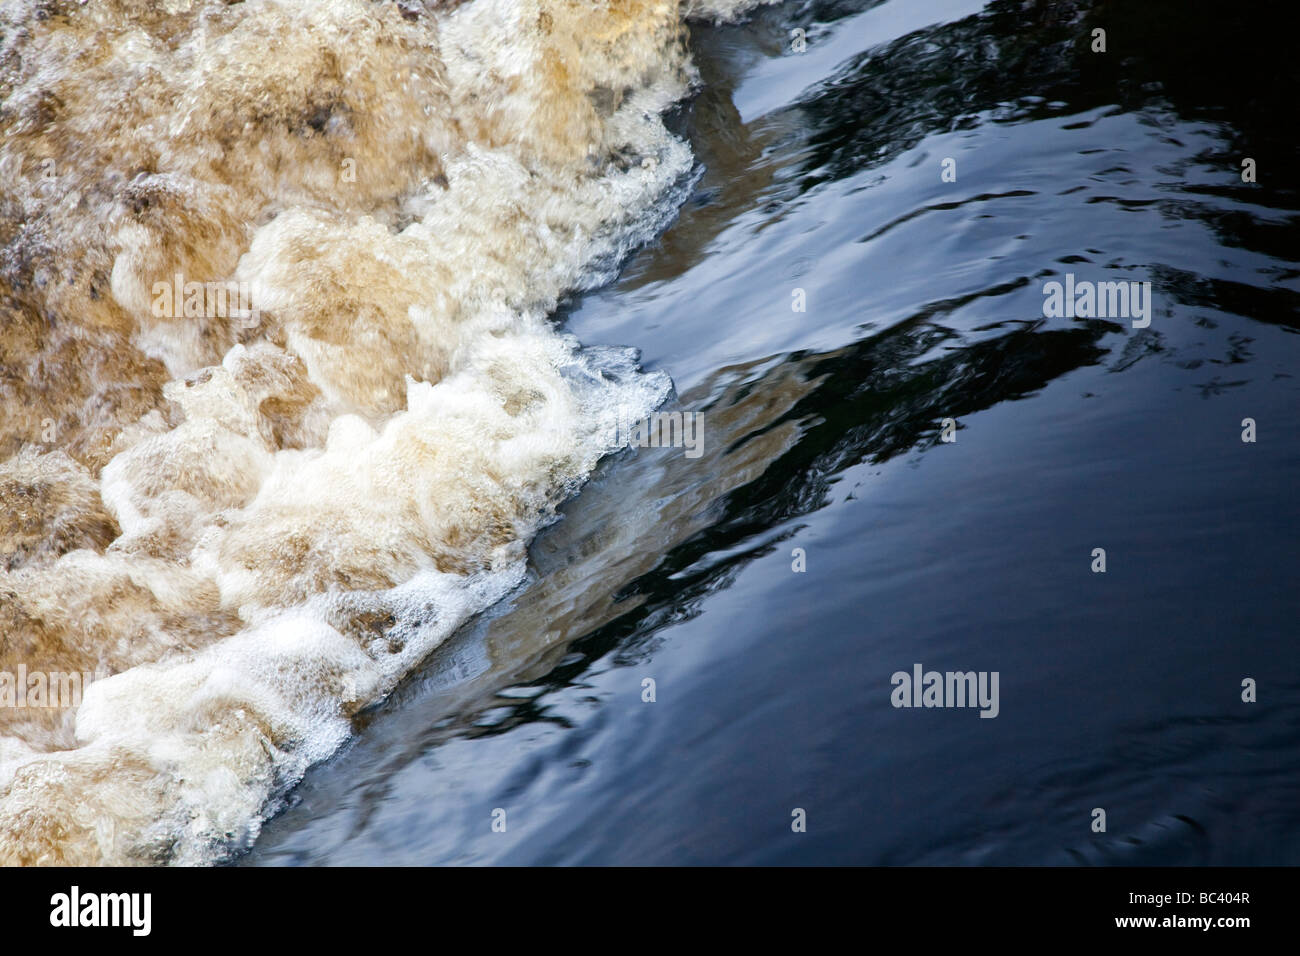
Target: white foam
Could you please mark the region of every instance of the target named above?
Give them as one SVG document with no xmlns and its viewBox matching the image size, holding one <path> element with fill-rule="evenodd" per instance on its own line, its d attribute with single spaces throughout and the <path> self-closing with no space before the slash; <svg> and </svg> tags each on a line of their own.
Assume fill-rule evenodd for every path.
<svg viewBox="0 0 1300 956">
<path fill-rule="evenodd" d="M 83 428 L 105 428 L 100 499 L 122 533 L 103 554 L 85 550 L 0 575 L 27 625 L 19 643 L 63 659 L 97 661 L 117 673 L 89 687 L 76 718 L 74 748 L 25 725 L 0 741 L 0 860 L 15 862 L 207 862 L 251 841 L 277 797 L 348 737 L 353 713 L 381 698 L 459 625 L 522 581 L 527 543 L 610 449 L 609 409 L 645 416 L 669 395 L 667 376 L 640 372 L 629 350 L 582 348 L 545 318 L 565 292 L 606 280 L 630 250 L 662 229 L 692 181 L 693 157 L 659 118 L 694 82 L 675 4 L 646 0 L 608 8 L 558 0 L 478 0 L 404 20 L 392 5 L 356 0 L 252 0 L 237 6 L 179 5 L 128 26 L 125 7 L 109 2 L 53 23 L 22 3 L 6 15 L 39 37 L 24 52 L 35 61 L 12 98 L 18 113 L 53 91 L 66 112 L 56 133 L 25 127 L 17 147 L 62 150 L 63 175 L 92 197 L 128 191 L 133 206 L 106 199 L 59 208 L 52 240 L 65 262 L 97 262 L 109 279 L 103 292 L 78 285 L 44 304 L 64 321 L 122 331 L 120 353 L 100 355 L 108 385 L 148 379 L 153 356 L 170 378 L 149 414 Z M 246 281 L 261 324 L 152 315 L 153 281 Z M 725 2 L 690 9 L 725 19 L 740 8 Z"/>
</svg>

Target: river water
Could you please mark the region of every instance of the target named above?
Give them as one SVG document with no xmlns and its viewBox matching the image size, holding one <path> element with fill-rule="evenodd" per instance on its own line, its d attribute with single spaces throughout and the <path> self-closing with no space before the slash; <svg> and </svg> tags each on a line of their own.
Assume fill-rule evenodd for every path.
<svg viewBox="0 0 1300 956">
<path fill-rule="evenodd" d="M 637 345 L 647 366 L 671 372 L 686 408 L 704 410 L 705 456 L 648 448 L 609 463 L 534 546 L 531 582 L 505 608 L 446 646 L 369 721 L 351 747 L 309 779 L 251 856 L 252 863 L 957 864 L 1293 864 L 1300 861 L 1300 656 L 1296 652 L 1300 327 L 1293 60 L 1269 34 L 1269 9 L 1208 3 L 891 2 L 782 4 L 737 27 L 695 26 L 690 40 L 706 84 L 680 121 L 705 172 L 676 222 L 608 287 L 574 300 L 558 318 L 583 341 Z M 1042 281 L 1068 273 L 1098 281 L 1151 281 L 1155 314 L 1146 330 L 1122 321 L 1044 319 Z M 1000 715 L 892 708 L 890 676 L 914 665 L 1000 672 Z M 1271 171 L 1243 184 L 1241 157 Z M 945 417 L 959 421 L 956 442 L 937 441 Z M 1108 30 L 1106 54 L 1089 49 L 1096 25 Z M 956 159 L 956 183 L 941 182 L 941 159 Z M 1242 679 L 1258 682 L 1257 703 L 1242 702 Z M 1106 549 L 1106 574 L 1092 573 L 1094 547 Z M 795 28 L 807 30 L 804 54 L 788 49 Z M 806 833 L 792 832 L 793 809 L 806 810 Z M 1245 417 L 1257 423 L 1257 442 L 1241 441 Z M 806 312 L 792 312 L 792 289 L 805 290 Z M 494 809 L 506 810 L 506 833 L 491 830 Z M 1106 832 L 1093 832 L 1095 807 L 1107 811 Z M 655 703 L 642 701 L 644 678 L 656 681 Z"/>
<path fill-rule="evenodd" d="M 1277 3 L 912 0 L 693 5 L 683 22 L 673 4 L 462 3 L 184 4 L 131 31 L 131 2 L 41 16 L 36 3 L 8 16 L 7 153 L 24 172 L 52 157 L 58 185 L 13 187 L 6 230 L 6 492 L 39 516 L 5 529 L 3 669 L 108 669 L 74 714 L 10 712 L 0 755 L 0 855 L 7 861 L 293 864 L 1231 864 L 1300 863 L 1300 659 L 1296 642 L 1300 352 L 1300 144 L 1292 119 L 1300 82 Z M 159 314 L 151 283 L 173 276 L 246 280 L 260 317 L 240 323 Z M 995 706 L 898 708 L 894 676 L 915 669 L 997 675 Z M 1051 282 L 1150 288 L 1146 316 L 1045 309 Z M 608 426 L 659 409 L 692 415 L 699 447 L 622 448 Z M 86 77 L 135 91 L 117 121 L 96 116 Z"/>
</svg>

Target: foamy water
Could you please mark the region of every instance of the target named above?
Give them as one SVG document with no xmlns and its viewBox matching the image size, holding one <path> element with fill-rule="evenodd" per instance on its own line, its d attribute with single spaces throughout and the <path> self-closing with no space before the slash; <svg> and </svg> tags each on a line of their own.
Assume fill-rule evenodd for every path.
<svg viewBox="0 0 1300 956">
<path fill-rule="evenodd" d="M 87 687 L 80 707 L 0 707 L 0 861 L 7 863 L 206 863 L 250 843 L 282 794 L 348 737 L 354 713 L 377 700 L 461 623 L 508 593 L 523 577 L 526 544 L 609 450 L 609 414 L 646 415 L 670 393 L 666 375 L 641 373 L 628 350 L 584 348 L 546 320 L 564 292 L 603 281 L 628 251 L 660 230 L 689 186 L 694 159 L 661 119 L 694 83 L 682 17 L 734 18 L 747 4 L 522 0 L 380 3 L 364 0 L 19 2 L 0 12 L 0 243 L 0 497 L 0 672 L 108 672 Z"/>
</svg>

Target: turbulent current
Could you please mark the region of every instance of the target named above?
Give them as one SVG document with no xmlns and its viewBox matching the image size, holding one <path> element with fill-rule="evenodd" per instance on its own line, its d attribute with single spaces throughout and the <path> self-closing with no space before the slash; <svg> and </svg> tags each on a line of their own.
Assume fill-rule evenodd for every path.
<svg viewBox="0 0 1300 956">
<path fill-rule="evenodd" d="M 10 0 L 0 16 L 0 673 L 0 856 L 0 863 L 210 863 L 250 844 L 280 797 L 349 736 L 352 716 L 384 695 L 460 623 L 497 601 L 523 578 L 527 543 L 610 450 L 609 417 L 646 415 L 671 392 L 666 375 L 639 372 L 633 352 L 583 347 L 547 320 L 563 294 L 598 282 L 671 217 L 693 177 L 694 158 L 661 118 L 697 82 L 685 43 L 684 17 L 733 18 L 742 5 L 632 0 L 473 0 L 469 2 Z M 87 675 L 78 706 L 49 706 L 59 674 Z"/>
</svg>

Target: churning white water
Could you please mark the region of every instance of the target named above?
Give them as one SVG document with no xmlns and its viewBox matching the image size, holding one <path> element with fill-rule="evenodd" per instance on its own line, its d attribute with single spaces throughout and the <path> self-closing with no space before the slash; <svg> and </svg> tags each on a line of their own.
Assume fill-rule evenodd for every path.
<svg viewBox="0 0 1300 956">
<path fill-rule="evenodd" d="M 629 250 L 661 229 L 689 184 L 694 159 L 660 118 L 693 84 L 683 16 L 732 17 L 744 4 L 638 0 L 476 0 L 442 3 L 353 0 L 10 0 L 0 12 L 0 756 L 0 863 L 205 863 L 250 842 L 277 798 L 349 735 L 351 715 L 384 695 L 457 625 L 502 597 L 523 577 L 526 544 L 609 449 L 610 409 L 645 416 L 668 396 L 668 378 L 639 371 L 630 351 L 582 348 L 546 320 L 562 293 L 602 280 Z M 18 670 L 99 673 L 78 707 L 16 706 Z"/>
</svg>

